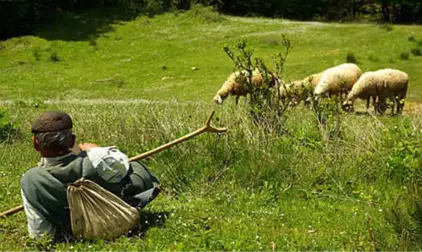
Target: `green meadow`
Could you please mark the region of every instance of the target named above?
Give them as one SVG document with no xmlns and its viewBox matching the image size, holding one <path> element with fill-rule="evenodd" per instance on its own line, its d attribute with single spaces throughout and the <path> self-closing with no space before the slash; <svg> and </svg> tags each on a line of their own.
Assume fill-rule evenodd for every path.
<svg viewBox="0 0 422 252">
<path fill-rule="evenodd" d="M 169 13 L 153 16 L 125 16 L 113 10 L 97 12 L 59 13 L 51 24 L 40 24 L 31 36 L 13 38 L 0 42 L 0 101 L 4 116 L 0 119 L 0 128 L 18 128 L 17 132 L 0 144 L 0 212 L 21 204 L 20 179 L 24 172 L 37 164 L 39 157 L 31 145 L 29 128 L 35 117 L 46 110 L 64 110 L 72 116 L 78 141 L 117 146 L 130 156 L 149 150 L 201 127 L 211 111 L 216 110 L 213 125 L 229 128 L 226 135 L 206 134 L 162 152 L 144 161 L 159 178 L 165 191 L 143 211 L 140 231 L 112 241 L 64 241 L 53 244 L 47 240 L 33 241 L 27 235 L 25 214 L 21 212 L 0 221 L 0 250 L 225 250 L 421 250 L 422 246 L 420 235 L 422 216 L 409 198 L 419 196 L 414 189 L 422 179 L 421 166 L 422 115 L 419 103 L 422 99 L 422 58 L 414 52 L 422 50 L 422 26 L 400 25 L 383 26 L 371 23 L 335 23 L 301 22 L 277 19 L 236 17 L 221 15 L 204 8 L 196 8 L 190 11 Z M 286 110 L 283 134 L 270 134 L 251 122 L 246 104 L 234 105 L 234 99 L 229 97 L 221 107 L 213 103 L 212 98 L 233 69 L 233 64 L 222 49 L 226 45 L 233 46 L 241 39 L 245 38 L 257 57 L 263 58 L 269 67 L 273 67 L 272 55 L 283 50 L 280 40 L 284 33 L 293 44 L 285 66 L 285 80 L 295 80 L 345 62 L 348 54 L 353 56 L 363 71 L 385 68 L 395 68 L 407 72 L 410 79 L 404 114 L 400 116 L 381 116 L 343 113 L 323 133 L 317 123 L 313 111 L 302 106 Z"/>
</svg>

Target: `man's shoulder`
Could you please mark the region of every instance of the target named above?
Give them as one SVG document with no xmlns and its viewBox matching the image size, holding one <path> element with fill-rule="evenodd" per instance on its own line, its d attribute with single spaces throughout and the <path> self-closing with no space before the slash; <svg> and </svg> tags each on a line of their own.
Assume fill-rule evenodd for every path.
<svg viewBox="0 0 422 252">
<path fill-rule="evenodd" d="M 35 167 L 28 169 L 23 175 L 21 179 L 21 184 L 27 183 L 31 181 L 37 180 L 41 178 L 45 178 L 49 173 L 44 169 L 43 169 L 40 167 Z"/>
</svg>

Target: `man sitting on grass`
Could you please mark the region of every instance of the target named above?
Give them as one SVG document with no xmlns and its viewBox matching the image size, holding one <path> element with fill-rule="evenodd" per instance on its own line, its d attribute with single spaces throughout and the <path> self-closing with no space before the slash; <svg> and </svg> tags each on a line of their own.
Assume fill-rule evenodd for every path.
<svg viewBox="0 0 422 252">
<path fill-rule="evenodd" d="M 45 112 L 33 123 L 32 128 L 33 135 L 32 139 L 35 150 L 41 154 L 41 160 L 37 167 L 28 170 L 24 175 L 21 181 L 21 192 L 28 223 L 28 230 L 31 237 L 39 238 L 46 234 L 56 237 L 64 232 L 69 231 L 71 222 L 67 197 L 67 189 L 70 184 L 81 178 L 90 180 L 122 199 L 130 205 L 140 209 L 144 207 L 157 196 L 160 191 L 159 183 L 156 177 L 140 162 L 129 162 L 127 156 L 114 147 L 100 147 L 94 144 L 87 143 L 79 145 L 80 153 L 74 153 L 72 149 L 75 143 L 75 136 L 72 132 L 73 123 L 69 115 L 64 112 Z"/>
</svg>

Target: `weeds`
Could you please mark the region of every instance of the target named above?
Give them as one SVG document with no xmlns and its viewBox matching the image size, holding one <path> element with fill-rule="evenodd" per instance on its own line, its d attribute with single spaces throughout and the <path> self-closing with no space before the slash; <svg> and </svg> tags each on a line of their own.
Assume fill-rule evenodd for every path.
<svg viewBox="0 0 422 252">
<path fill-rule="evenodd" d="M 223 21 L 224 19 L 220 13 L 215 10 L 215 7 L 211 6 L 205 6 L 201 4 L 194 4 L 189 11 L 187 11 L 185 15 L 189 17 L 199 18 L 202 22 L 206 23 L 210 23 L 219 22 Z"/>
<path fill-rule="evenodd" d="M 410 35 L 408 38 L 408 41 L 412 42 L 416 42 L 416 37 L 414 35 Z"/>
<path fill-rule="evenodd" d="M 39 47 L 35 47 L 32 49 L 32 53 L 36 61 L 39 61 L 41 58 L 41 49 Z"/>
<path fill-rule="evenodd" d="M 412 50 L 411 48 L 411 53 L 415 56 L 422 56 L 422 50 L 419 48 L 413 48 Z"/>
<path fill-rule="evenodd" d="M 390 32 L 394 30 L 394 26 L 392 24 L 388 23 L 384 23 L 380 25 L 380 28 L 386 30 L 388 32 Z"/>
<path fill-rule="evenodd" d="M 94 50 L 98 50 L 98 48 L 97 37 L 94 35 L 90 35 L 89 38 L 89 44 Z"/>
<path fill-rule="evenodd" d="M 19 128 L 16 124 L 11 121 L 8 111 L 3 108 L 1 109 L 0 110 L 0 143 L 7 142 L 5 143 L 10 143 L 18 137 L 19 133 Z"/>
<path fill-rule="evenodd" d="M 242 78 L 246 78 L 246 87 L 249 91 L 249 95 L 250 99 L 249 103 L 250 109 L 250 115 L 254 123 L 269 132 L 274 133 L 280 133 L 285 132 L 284 125 L 285 120 L 284 113 L 288 108 L 287 103 L 281 103 L 279 87 L 280 88 L 279 80 L 283 78 L 284 74 L 284 67 L 291 45 L 290 41 L 282 34 L 281 41 L 284 51 L 273 56 L 276 71 L 271 71 L 267 66 L 262 59 L 253 57 L 254 50 L 247 48 L 245 39 L 237 43 L 236 48 L 238 52 L 236 55 L 228 46 L 224 46 L 224 50 L 228 56 L 233 62 L 236 68 L 241 74 Z M 258 69 L 263 79 L 263 84 L 258 86 L 253 84 L 253 72 Z"/>
<path fill-rule="evenodd" d="M 404 51 L 406 52 L 402 52 L 400 55 L 400 58 L 403 60 L 409 60 L 410 56 L 410 53 L 408 51 Z"/>
<path fill-rule="evenodd" d="M 358 62 L 354 53 L 350 52 L 348 54 L 347 52 L 346 58 L 346 62 L 349 63 L 354 63 L 354 64 L 358 63 Z"/>
</svg>

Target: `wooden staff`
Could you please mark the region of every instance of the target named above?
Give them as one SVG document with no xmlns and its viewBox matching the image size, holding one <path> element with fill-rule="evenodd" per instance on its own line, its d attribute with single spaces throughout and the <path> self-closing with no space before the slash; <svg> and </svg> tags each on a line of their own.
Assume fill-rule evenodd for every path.
<svg viewBox="0 0 422 252">
<path fill-rule="evenodd" d="M 214 115 L 215 111 L 214 110 L 206 121 L 204 126 L 196 130 L 171 142 L 167 143 L 152 150 L 148 151 L 136 156 L 129 159 L 129 161 L 135 161 L 143 159 L 163 150 L 168 149 L 173 146 L 177 144 L 181 143 L 194 137 L 205 132 L 218 133 L 223 133 L 227 132 L 227 128 L 216 128 L 211 126 L 210 123 Z M 0 213 L 0 219 L 1 217 L 5 218 L 10 215 L 14 214 L 24 209 L 23 204 L 18 206 L 10 209 L 4 212 Z"/>
</svg>

